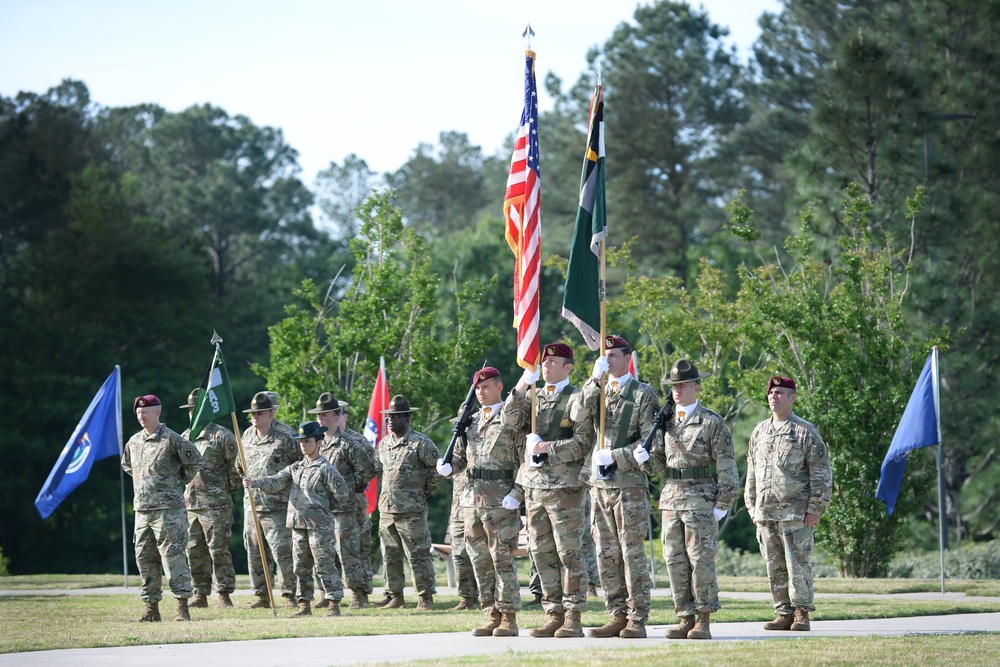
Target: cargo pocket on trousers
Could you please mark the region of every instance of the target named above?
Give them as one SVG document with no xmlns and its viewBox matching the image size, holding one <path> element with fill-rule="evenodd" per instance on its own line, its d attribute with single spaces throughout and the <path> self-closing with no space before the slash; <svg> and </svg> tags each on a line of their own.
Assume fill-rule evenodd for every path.
<svg viewBox="0 0 1000 667">
<path fill-rule="evenodd" d="M 644 488 L 622 489 L 622 510 L 626 525 L 633 526 L 645 525 L 648 521 L 650 508 L 647 490 Z"/>
</svg>

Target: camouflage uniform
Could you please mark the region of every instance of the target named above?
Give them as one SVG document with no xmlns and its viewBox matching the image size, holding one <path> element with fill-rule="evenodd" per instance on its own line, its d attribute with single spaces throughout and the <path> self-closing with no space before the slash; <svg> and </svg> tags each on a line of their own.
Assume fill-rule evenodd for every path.
<svg viewBox="0 0 1000 667">
<path fill-rule="evenodd" d="M 608 480 L 597 479 L 594 473 L 593 454 L 602 444 L 597 441 L 582 470 L 581 477 L 590 484 L 593 504 L 592 528 L 597 547 L 597 557 L 607 611 L 614 617 L 625 613 L 629 621 L 645 624 L 650 608 L 650 578 L 644 547 L 650 513 L 648 478 L 640 469 L 632 453 L 652 429 L 658 406 L 657 393 L 649 386 L 631 377 L 616 393 L 608 389 L 606 394 L 604 442 L 612 451 L 617 468 Z M 575 406 L 571 416 L 575 422 L 590 417 L 595 427 L 599 424 L 600 384 L 591 377 L 582 387 L 583 401 Z M 661 435 L 656 434 L 653 447 L 662 446 Z M 628 423 L 623 424 L 626 411 L 631 413 Z"/>
<path fill-rule="evenodd" d="M 185 494 L 189 538 L 187 552 L 195 591 L 207 596 L 211 592 L 214 573 L 216 591 L 220 593 L 232 593 L 235 589 L 235 572 L 229 548 L 233 523 L 233 510 L 232 493 L 240 486 L 236 466 L 238 454 L 235 436 L 233 432 L 210 421 L 193 443 L 203 457 L 200 470 L 186 487 Z M 191 432 L 189 428 L 182 435 L 186 440 Z"/>
<path fill-rule="evenodd" d="M 514 491 L 516 472 L 523 458 L 524 434 L 515 423 L 507 424 L 499 409 L 486 421 L 481 410 L 474 413 L 466 433 L 468 446 L 460 440 L 455 447 L 452 463 L 454 475 L 465 474 L 468 480 L 460 501 L 463 511 L 465 540 L 477 581 L 482 609 L 488 617 L 495 613 L 516 613 L 520 608 L 520 589 L 514 559 L 521 523 L 518 510 L 502 509 L 503 498 Z"/>
<path fill-rule="evenodd" d="M 664 475 L 664 480 L 659 502 L 662 513 L 662 544 L 677 615 L 683 617 L 720 610 L 715 562 L 718 545 L 718 524 L 712 509 L 726 510 L 736 495 L 739 481 L 731 434 L 722 417 L 700 403 L 682 422 L 669 425 L 665 437 L 652 448 L 649 459 L 641 468 L 651 475 Z M 717 481 L 710 476 L 713 463 L 716 467 Z"/>
<path fill-rule="evenodd" d="M 582 543 L 582 555 L 588 575 L 589 588 L 596 588 L 600 583 L 600 578 L 596 555 L 596 546 L 593 538 L 592 529 L 592 515 L 593 517 L 591 497 L 589 493 L 584 493 L 583 498 L 583 525 L 581 533 Z"/>
<path fill-rule="evenodd" d="M 366 569 L 366 593 L 371 594 L 373 590 L 373 571 L 371 555 L 372 547 L 372 524 L 368 508 L 369 502 L 366 489 L 356 493 L 355 521 L 357 526 L 360 549 L 359 557 L 362 564 Z M 345 428 L 346 433 L 364 444 L 372 459 L 375 470 L 374 476 L 368 485 L 373 485 L 376 492 L 378 485 L 377 477 L 382 473 L 381 464 L 378 459 L 375 449 L 365 436 L 349 428 Z"/>
<path fill-rule="evenodd" d="M 441 479 L 435 468 L 439 452 L 437 446 L 425 435 L 411 429 L 401 438 L 390 431 L 380 442 L 376 452 L 382 468 L 382 482 L 378 508 L 380 512 L 379 533 L 386 574 L 386 587 L 388 594 L 402 598 L 405 582 L 403 568 L 404 551 L 409 562 L 417 594 L 422 598 L 436 592 L 435 576 L 430 554 L 431 541 L 427 518 L 427 500 L 437 487 Z"/>
<path fill-rule="evenodd" d="M 275 563 L 281 576 L 280 585 L 284 596 L 291 597 L 295 594 L 292 554 L 292 531 L 286 526 L 289 491 L 267 492 L 263 490 L 254 494 L 248 488 L 244 498 L 244 541 L 248 557 L 248 565 L 252 588 L 259 597 L 268 597 L 264 569 L 253 523 L 253 515 L 249 503 L 253 496 L 266 552 L 270 555 L 269 561 Z M 266 435 L 260 436 L 252 425 L 243 433 L 242 440 L 248 471 L 239 471 L 241 475 L 255 479 L 275 474 L 303 458 L 302 453 L 289 434 L 273 424 Z"/>
<path fill-rule="evenodd" d="M 796 607 L 809 612 L 814 612 L 811 556 L 815 527 L 804 526 L 805 514 L 822 515 L 829 507 L 832 491 L 832 474 L 826 446 L 814 425 L 792 414 L 784 424 L 776 427 L 770 418 L 756 425 L 750 438 L 747 459 L 747 476 L 744 499 L 751 517 L 757 525 L 757 538 L 766 563 L 774 609 L 781 616 L 792 615 Z"/>
<path fill-rule="evenodd" d="M 357 503 L 356 494 L 359 489 L 363 491 L 368 482 L 375 474 L 376 468 L 370 447 L 359 442 L 342 430 L 332 433 L 327 433 L 320 446 L 320 452 L 326 457 L 342 476 L 349 490 L 349 497 L 334 511 L 335 529 L 335 548 L 337 569 L 341 571 L 343 582 L 349 589 L 366 593 L 371 592 L 371 583 L 368 569 L 361 560 L 361 549 L 356 515 Z"/>
<path fill-rule="evenodd" d="M 515 481 L 524 490 L 517 489 L 515 497 L 524 496 L 529 545 L 541 584 L 543 609 L 547 612 L 566 610 L 586 611 L 588 579 L 581 552 L 586 486 L 580 478 L 584 461 L 593 445 L 594 431 L 590 421 L 573 422 L 570 418 L 572 407 L 581 400 L 581 391 L 567 383 L 561 391 L 548 395 L 544 390 L 536 394 L 536 427 L 538 434 L 548 445 L 548 455 L 540 467 L 529 466 L 530 454 L 526 454 Z M 531 429 L 531 403 L 529 391 L 517 397 L 512 391 L 506 400 L 502 414 L 505 420 L 523 430 Z"/>
<path fill-rule="evenodd" d="M 141 596 L 144 601 L 158 603 L 162 598 L 162 574 L 166 574 L 171 592 L 176 598 L 187 599 L 193 595 L 190 572 L 186 556 L 187 526 L 183 486 L 193 479 L 201 463 L 201 456 L 197 448 L 162 423 L 151 435 L 142 430 L 133 435 L 125 445 L 121 461 L 124 471 L 133 477 L 135 522 L 134 539 L 136 561 L 141 579 Z"/>
<path fill-rule="evenodd" d="M 350 501 L 353 494 L 345 480 L 323 455 L 313 460 L 303 459 L 287 467 L 277 474 L 253 479 L 253 487 L 268 493 L 286 493 L 289 488 L 286 526 L 291 530 L 293 538 L 293 558 L 299 601 L 312 601 L 314 594 L 312 577 L 314 567 L 327 600 L 340 601 L 343 597 L 343 587 L 335 563 L 335 526 L 334 513 Z"/>
<path fill-rule="evenodd" d="M 453 480 L 452 500 L 449 523 L 449 533 L 451 537 L 452 558 L 456 573 L 458 593 L 461 597 L 477 599 L 479 595 L 471 560 L 467 547 L 465 537 L 464 511 L 461 506 L 461 498 L 467 485 L 467 475 L 454 475 Z"/>
</svg>

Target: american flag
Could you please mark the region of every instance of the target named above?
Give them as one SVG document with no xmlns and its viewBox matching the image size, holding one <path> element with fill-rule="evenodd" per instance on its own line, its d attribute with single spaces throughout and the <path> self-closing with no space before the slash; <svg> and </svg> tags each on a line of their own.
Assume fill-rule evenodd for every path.
<svg viewBox="0 0 1000 667">
<path fill-rule="evenodd" d="M 540 180 L 538 134 L 538 108 L 534 65 L 535 53 L 529 49 L 525 51 L 525 80 L 524 107 L 515 142 L 503 208 L 506 224 L 505 237 L 515 257 L 513 290 L 514 326 L 517 330 L 517 363 L 524 368 L 535 368 L 539 363 L 540 352 L 539 335 L 540 214 Z"/>
<path fill-rule="evenodd" d="M 389 407 L 389 394 L 384 359 L 380 357 L 380 366 L 378 375 L 373 389 L 364 431 L 365 438 L 376 448 L 379 442 L 386 432 L 384 416 L 381 411 Z M 374 478 L 368 484 L 365 491 L 368 502 L 368 513 L 371 514 L 377 508 L 378 492 L 378 478 Z"/>
</svg>

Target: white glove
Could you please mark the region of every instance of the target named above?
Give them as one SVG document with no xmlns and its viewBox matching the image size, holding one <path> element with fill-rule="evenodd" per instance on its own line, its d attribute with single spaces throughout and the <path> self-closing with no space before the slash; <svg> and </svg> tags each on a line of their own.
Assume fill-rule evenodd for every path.
<svg viewBox="0 0 1000 667">
<path fill-rule="evenodd" d="M 610 465 L 615 461 L 611 449 L 604 448 L 597 451 L 595 458 L 598 465 L 606 466 Z"/>
<path fill-rule="evenodd" d="M 452 465 L 448 463 L 445 463 L 443 459 L 438 459 L 436 466 L 436 469 L 439 474 L 446 477 L 451 475 L 453 471 Z"/>
<path fill-rule="evenodd" d="M 714 517 L 716 521 L 720 521 L 727 515 L 728 511 L 727 509 L 721 509 L 713 508 Z"/>
<path fill-rule="evenodd" d="M 517 510 L 520 506 L 520 502 L 511 495 L 507 494 L 502 501 L 502 508 L 509 510 Z"/>
<path fill-rule="evenodd" d="M 608 372 L 608 362 L 606 356 L 600 356 L 595 360 L 592 375 L 593 378 L 599 380 L 602 376 Z"/>
<path fill-rule="evenodd" d="M 650 455 L 648 451 L 641 446 L 637 446 L 635 450 L 633 450 L 633 455 L 638 464 L 642 464 L 646 462 L 650 459 Z"/>
<path fill-rule="evenodd" d="M 530 386 L 535 385 L 538 381 L 540 377 L 540 366 L 533 369 L 525 369 L 522 374 L 521 381 Z"/>
<path fill-rule="evenodd" d="M 542 441 L 539 435 L 530 432 L 526 437 L 526 450 L 532 454 L 536 454 L 546 453 L 538 449 L 537 451 L 536 448 Z"/>
</svg>

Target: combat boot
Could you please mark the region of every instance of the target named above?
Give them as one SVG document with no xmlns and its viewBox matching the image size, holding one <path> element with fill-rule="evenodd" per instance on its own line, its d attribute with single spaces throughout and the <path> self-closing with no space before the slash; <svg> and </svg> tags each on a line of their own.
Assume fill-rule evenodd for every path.
<svg viewBox="0 0 1000 667">
<path fill-rule="evenodd" d="M 394 595 L 389 598 L 387 602 L 379 607 L 381 609 L 388 609 L 403 608 L 405 604 L 404 599 L 402 595 Z"/>
<path fill-rule="evenodd" d="M 451 611 L 473 610 L 478 609 L 478 604 L 473 598 L 469 597 L 461 596 L 457 605 L 448 610 Z"/>
<path fill-rule="evenodd" d="M 526 602 L 523 606 L 527 607 L 528 606 L 541 606 L 543 596 L 540 594 L 534 594 L 534 598 L 530 601 Z"/>
<path fill-rule="evenodd" d="M 252 602 L 248 604 L 248 608 L 253 609 L 268 609 L 271 607 L 269 597 L 267 594 L 256 594 L 256 599 Z"/>
<path fill-rule="evenodd" d="M 621 631 L 625 629 L 628 623 L 625 613 L 618 613 L 612 617 L 610 621 L 603 626 L 596 628 L 592 628 L 588 630 L 589 636 L 597 638 L 605 638 L 618 637 Z"/>
<path fill-rule="evenodd" d="M 790 627 L 790 631 L 810 631 L 810 620 L 808 611 L 802 608 L 796 608 L 794 614 L 794 620 Z"/>
<path fill-rule="evenodd" d="M 665 634 L 666 638 L 673 639 L 683 639 L 688 637 L 688 633 L 695 627 L 694 615 L 688 615 L 686 616 L 682 616 L 680 621 L 676 627 L 668 627 Z"/>
<path fill-rule="evenodd" d="M 542 627 L 529 630 L 529 635 L 536 638 L 543 637 L 554 637 L 557 630 L 561 628 L 565 620 L 565 612 L 561 609 L 548 612 L 548 622 Z"/>
<path fill-rule="evenodd" d="M 225 592 L 220 592 L 218 595 L 218 601 L 216 607 L 221 609 L 224 608 L 232 608 L 233 604 L 229 593 Z"/>
<path fill-rule="evenodd" d="M 618 637 L 625 639 L 646 638 L 647 636 L 645 625 L 643 622 L 637 621 L 629 620 L 625 628 L 619 633 Z"/>
<path fill-rule="evenodd" d="M 699 613 L 698 618 L 692 629 L 688 632 L 687 637 L 689 639 L 711 639 L 710 626 L 710 613 Z"/>
<path fill-rule="evenodd" d="M 362 609 L 367 607 L 369 602 L 367 593 L 362 589 L 352 589 L 352 599 L 349 608 L 352 609 Z"/>
<path fill-rule="evenodd" d="M 158 602 L 150 602 L 146 601 L 145 606 L 146 610 L 144 615 L 139 620 L 139 622 L 160 622 L 161 618 L 158 606 Z"/>
<path fill-rule="evenodd" d="M 517 624 L 515 612 L 503 612 L 501 616 L 501 620 L 498 626 L 493 630 L 492 635 L 495 637 L 517 637 L 519 632 Z"/>
<path fill-rule="evenodd" d="M 321 608 L 326 608 L 330 606 L 331 600 L 324 597 L 323 599 L 316 603 L 313 607 L 318 609 Z"/>
<path fill-rule="evenodd" d="M 188 598 L 177 598 L 177 608 L 175 616 L 173 620 L 176 621 L 191 621 L 189 610 Z"/>
<path fill-rule="evenodd" d="M 340 602 L 335 600 L 334 601 L 330 601 L 329 608 L 324 617 L 341 617 Z"/>
<path fill-rule="evenodd" d="M 563 625 L 554 632 L 554 637 L 559 638 L 583 637 L 584 634 L 581 623 L 581 611 L 570 610 L 565 613 L 565 617 Z"/>
<path fill-rule="evenodd" d="M 195 592 L 192 599 L 190 601 L 188 606 L 192 608 L 208 608 L 208 602 L 207 595 L 199 592 Z"/>
<path fill-rule="evenodd" d="M 300 600 L 298 603 L 299 610 L 291 615 L 296 616 L 312 616 L 311 606 L 311 602 L 308 600 Z"/>
<path fill-rule="evenodd" d="M 765 623 L 762 627 L 766 630 L 790 630 L 791 627 L 794 621 L 794 616 L 791 614 L 783 614 L 778 616 L 773 620 Z"/>
<path fill-rule="evenodd" d="M 417 611 L 428 611 L 433 610 L 433 596 L 429 594 L 420 596 L 416 608 Z"/>
<path fill-rule="evenodd" d="M 501 624 L 501 613 L 494 609 L 490 616 L 490 617 L 486 624 L 472 631 L 472 636 L 492 636 L 494 630 Z"/>
<path fill-rule="evenodd" d="M 293 608 L 299 606 L 296 601 L 295 595 L 291 593 L 283 593 L 282 596 L 285 601 L 285 606 Z"/>
</svg>

